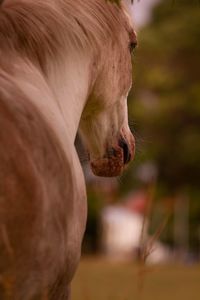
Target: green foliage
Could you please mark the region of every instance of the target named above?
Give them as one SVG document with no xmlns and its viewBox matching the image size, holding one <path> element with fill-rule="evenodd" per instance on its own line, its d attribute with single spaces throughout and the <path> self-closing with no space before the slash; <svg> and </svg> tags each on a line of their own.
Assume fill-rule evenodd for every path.
<svg viewBox="0 0 200 300">
<path fill-rule="evenodd" d="M 137 168 L 142 162 L 153 161 L 158 169 L 158 177 L 157 192 L 159 200 L 166 195 L 187 194 L 190 200 L 190 245 L 197 250 L 199 246 L 200 194 L 200 86 L 200 62 L 199 58 L 200 48 L 200 6 L 188 0 L 176 1 L 173 6 L 171 0 L 164 0 L 155 8 L 151 23 L 138 34 L 139 46 L 133 59 L 134 63 L 134 87 L 130 95 L 129 104 L 130 119 L 134 120 L 134 128 L 139 136 L 142 141 L 142 148 L 136 151 L 136 159 L 132 169 L 125 175 L 129 179 L 131 175 L 137 174 Z M 132 182 L 124 180 L 123 189 L 127 189 L 137 181 L 133 178 Z M 167 240 L 169 241 L 173 239 L 171 230 L 168 234 Z"/>
<path fill-rule="evenodd" d="M 130 101 L 130 109 L 132 117 L 139 125 L 138 130 L 142 136 L 150 141 L 145 146 L 145 153 L 144 158 L 155 161 L 158 166 L 160 175 L 159 179 L 170 189 L 178 189 L 186 186 L 195 187 L 199 187 L 200 163 L 200 95 L 199 76 L 200 62 L 199 58 L 200 48 L 200 9 L 184 0 L 181 5 L 171 6 L 171 0 L 165 1 L 155 8 L 152 23 L 139 34 L 139 49 L 134 60 L 135 61 L 134 76 L 135 80 L 134 87 Z"/>
<path fill-rule="evenodd" d="M 88 208 L 87 227 L 86 234 L 84 239 L 83 248 L 84 253 L 94 253 L 98 250 L 99 244 L 99 228 L 100 216 L 101 210 L 103 206 L 103 196 L 99 193 L 96 192 L 92 187 L 88 188 L 87 194 L 88 196 Z"/>
</svg>

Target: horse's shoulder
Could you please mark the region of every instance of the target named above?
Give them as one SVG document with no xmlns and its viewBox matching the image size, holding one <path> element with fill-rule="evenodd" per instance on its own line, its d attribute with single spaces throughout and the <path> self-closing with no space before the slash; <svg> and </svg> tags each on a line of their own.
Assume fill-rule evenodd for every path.
<svg viewBox="0 0 200 300">
<path fill-rule="evenodd" d="M 7 74 L 0 72 L 0 164 L 0 227 L 5 233 L 0 232 L 0 252 L 5 261 L 5 266 L 0 264 L 0 273 L 9 268 L 8 259 L 9 255 L 7 247 L 2 236 L 3 233 L 11 243 L 12 250 L 17 257 L 18 264 L 16 273 L 20 281 L 20 275 L 23 271 L 24 266 L 33 270 L 34 268 L 30 260 L 30 254 L 33 250 L 36 257 L 41 258 L 36 267 L 37 271 L 41 268 L 48 269 L 47 265 L 52 258 L 56 256 L 57 251 L 57 243 L 65 243 L 65 237 L 68 230 L 68 216 L 72 213 L 73 209 L 74 190 L 73 175 L 71 163 L 64 151 L 60 142 L 55 133 L 40 113 L 38 109 L 18 87 L 12 80 L 12 78 Z M 48 271 L 53 275 L 56 268 L 56 264 L 63 264 L 65 259 L 60 253 L 58 260 L 52 266 L 52 270 Z M 49 247 L 52 238 L 55 242 L 55 247 Z M 44 257 L 47 250 L 48 256 Z M 17 274 L 19 269 L 21 273 Z"/>
<path fill-rule="evenodd" d="M 58 138 L 53 130 L 40 113 L 38 109 L 19 88 L 15 84 L 9 76 L 0 72 L 0 145 L 0 162 L 1 166 L 0 173 L 4 183 L 8 179 L 10 188 L 17 188 L 19 193 L 20 185 L 24 193 L 30 193 L 30 197 L 35 197 L 35 201 L 39 201 L 44 198 L 45 193 L 49 194 L 50 190 L 57 197 L 66 197 L 71 190 L 72 182 L 73 181 L 70 162 L 65 153 Z M 12 184 L 12 180 L 19 184 Z M 40 197 L 37 196 L 40 192 Z"/>
</svg>

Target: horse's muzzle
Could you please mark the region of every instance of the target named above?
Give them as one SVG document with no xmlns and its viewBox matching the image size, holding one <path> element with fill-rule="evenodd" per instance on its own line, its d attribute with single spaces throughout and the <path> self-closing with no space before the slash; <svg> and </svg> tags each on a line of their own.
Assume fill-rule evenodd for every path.
<svg viewBox="0 0 200 300">
<path fill-rule="evenodd" d="M 133 136 L 131 136 L 129 140 L 129 141 L 123 137 L 120 137 L 117 145 L 108 148 L 103 158 L 96 159 L 92 161 L 91 162 L 91 167 L 93 172 L 96 176 L 111 177 L 120 176 L 123 171 L 126 165 L 133 159 L 134 155 L 135 148 L 135 144 Z"/>
</svg>

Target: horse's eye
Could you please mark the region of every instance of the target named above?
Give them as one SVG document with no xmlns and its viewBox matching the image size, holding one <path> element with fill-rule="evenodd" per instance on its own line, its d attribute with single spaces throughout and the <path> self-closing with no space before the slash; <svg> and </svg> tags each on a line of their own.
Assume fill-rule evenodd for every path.
<svg viewBox="0 0 200 300">
<path fill-rule="evenodd" d="M 133 51 L 137 46 L 137 42 L 135 40 L 134 42 L 130 42 L 129 47 L 131 54 Z"/>
</svg>

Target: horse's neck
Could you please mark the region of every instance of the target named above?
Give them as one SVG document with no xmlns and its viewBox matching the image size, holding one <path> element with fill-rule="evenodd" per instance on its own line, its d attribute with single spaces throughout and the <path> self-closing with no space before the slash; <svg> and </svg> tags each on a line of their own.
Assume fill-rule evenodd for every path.
<svg viewBox="0 0 200 300">
<path fill-rule="evenodd" d="M 55 65 L 50 65 L 48 72 L 48 82 L 50 86 L 55 97 L 55 100 L 62 115 L 67 128 L 71 139 L 74 143 L 75 138 L 78 128 L 82 112 L 84 108 L 88 94 L 90 86 L 90 59 L 86 55 L 85 57 L 74 54 L 70 57 L 68 57 L 64 63 L 60 62 Z"/>
<path fill-rule="evenodd" d="M 88 59 L 82 59 L 77 56 L 76 58 L 69 58 L 63 63 L 49 65 L 47 72 L 48 74 L 46 79 L 41 72 L 33 65 L 20 60 L 15 63 L 15 74 L 16 82 L 33 103 L 38 107 L 40 111 L 51 125 L 60 139 L 65 140 L 72 145 L 74 142 L 82 112 L 87 98 L 89 85 L 89 70 L 90 68 Z"/>
</svg>

